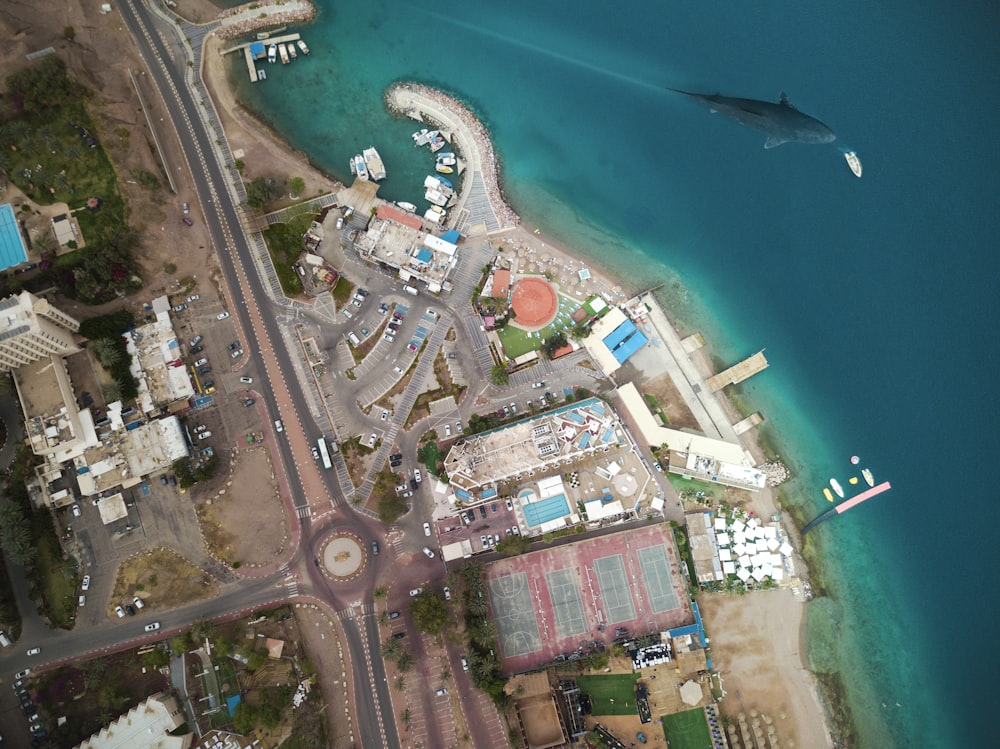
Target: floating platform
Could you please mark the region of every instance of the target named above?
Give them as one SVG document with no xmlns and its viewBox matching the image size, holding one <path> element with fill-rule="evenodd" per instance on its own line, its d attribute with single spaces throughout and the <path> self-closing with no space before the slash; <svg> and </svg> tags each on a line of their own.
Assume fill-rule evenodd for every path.
<svg viewBox="0 0 1000 749">
<path fill-rule="evenodd" d="M 249 42 L 221 50 L 220 54 L 224 56 L 232 52 L 243 51 L 251 82 L 256 82 L 258 78 L 256 66 L 256 59 L 266 59 L 266 48 L 271 44 L 279 44 L 283 42 L 297 42 L 300 38 L 300 34 L 296 33 L 291 34 L 269 37 L 266 44 L 261 40 Z"/>
</svg>

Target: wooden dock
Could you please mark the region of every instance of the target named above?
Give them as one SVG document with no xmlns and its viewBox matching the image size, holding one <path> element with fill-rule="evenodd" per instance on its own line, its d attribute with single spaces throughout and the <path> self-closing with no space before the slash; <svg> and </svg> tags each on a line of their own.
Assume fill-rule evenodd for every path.
<svg viewBox="0 0 1000 749">
<path fill-rule="evenodd" d="M 737 384 L 762 371 L 769 366 L 762 350 L 756 354 L 717 374 L 707 380 L 706 385 L 711 392 L 716 392 L 731 384 Z"/>
</svg>

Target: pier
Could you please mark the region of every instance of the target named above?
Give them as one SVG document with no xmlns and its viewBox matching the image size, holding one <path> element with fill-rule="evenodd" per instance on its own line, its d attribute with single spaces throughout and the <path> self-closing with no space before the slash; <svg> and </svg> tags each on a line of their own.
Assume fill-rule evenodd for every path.
<svg viewBox="0 0 1000 749">
<path fill-rule="evenodd" d="M 711 392 L 716 392 L 731 384 L 737 384 L 762 371 L 768 367 L 768 363 L 762 351 L 717 374 L 707 380 L 706 385 Z"/>
<path fill-rule="evenodd" d="M 279 36 L 271 37 L 267 39 L 251 41 L 221 50 L 220 54 L 224 56 L 233 52 L 243 51 L 251 82 L 258 82 L 258 75 L 256 65 L 257 60 L 266 59 L 266 50 L 272 44 L 290 43 L 295 44 L 302 36 L 298 33 L 291 33 Z M 263 51 L 256 55 L 252 49 L 260 44 Z"/>
</svg>

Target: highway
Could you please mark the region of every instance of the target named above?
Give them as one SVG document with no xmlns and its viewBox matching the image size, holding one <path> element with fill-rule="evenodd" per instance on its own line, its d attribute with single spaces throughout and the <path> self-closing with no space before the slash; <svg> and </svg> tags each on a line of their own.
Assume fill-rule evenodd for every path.
<svg viewBox="0 0 1000 749">
<path fill-rule="evenodd" d="M 160 25 L 148 6 L 128 0 L 119 5 L 124 21 L 145 61 L 150 76 L 160 93 L 188 163 L 225 282 L 230 311 L 245 340 L 257 343 L 247 347 L 249 355 L 258 357 L 270 386 L 260 388 L 272 420 L 280 418 L 284 425 L 283 434 L 264 426 L 279 447 L 285 482 L 302 525 L 294 536 L 300 547 L 287 567 L 309 576 L 311 592 L 337 612 L 343 624 L 354 675 L 354 717 L 361 746 L 399 747 L 399 740 L 391 710 L 391 697 L 378 647 L 378 624 L 373 614 L 357 611 L 357 616 L 344 614 L 355 601 L 370 602 L 378 568 L 369 563 L 362 575 L 336 590 L 314 566 L 312 553 L 326 533 L 336 528 L 349 530 L 365 540 L 382 534 L 375 524 L 352 512 L 335 481 L 335 472 L 321 472 L 308 450 L 319 430 L 311 421 L 305 396 L 298 387 L 293 363 L 285 345 L 277 317 L 288 311 L 269 297 L 256 269 L 251 244 L 242 227 L 239 207 L 226 187 L 230 172 L 217 159 L 213 136 L 202 119 L 198 105 L 185 80 L 186 60 L 176 60 L 159 32 Z M 219 616 L 232 612 L 235 602 L 222 598 L 205 603 L 202 615 Z M 310 517 L 320 509 L 327 511 L 336 506 L 338 521 L 313 527 Z"/>
</svg>

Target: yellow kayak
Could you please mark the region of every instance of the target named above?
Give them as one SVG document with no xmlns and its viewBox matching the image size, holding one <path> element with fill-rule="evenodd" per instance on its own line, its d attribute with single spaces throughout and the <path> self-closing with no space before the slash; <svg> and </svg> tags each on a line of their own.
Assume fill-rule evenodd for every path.
<svg viewBox="0 0 1000 749">
<path fill-rule="evenodd" d="M 834 501 L 833 495 L 830 489 L 824 486 L 823 491 L 824 495 L 829 503 Z"/>
</svg>

